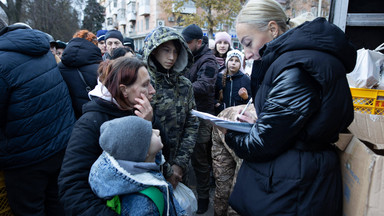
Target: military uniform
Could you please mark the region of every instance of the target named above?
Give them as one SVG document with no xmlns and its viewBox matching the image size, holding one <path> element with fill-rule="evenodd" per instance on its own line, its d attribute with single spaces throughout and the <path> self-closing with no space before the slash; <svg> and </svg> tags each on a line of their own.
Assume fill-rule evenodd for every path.
<svg viewBox="0 0 384 216">
<path fill-rule="evenodd" d="M 174 30 L 168 27 L 161 27 L 156 29 L 148 36 L 146 45 L 144 48 L 144 60 L 147 64 L 151 79 L 152 84 L 156 91 L 151 104 L 154 110 L 154 127 L 160 130 L 164 146 L 163 153 L 166 159 L 164 166 L 164 177 L 169 178 L 173 172 L 171 166 L 175 164 L 182 168 L 184 174 L 186 173 L 192 151 L 195 145 L 199 124 L 197 117 L 191 115 L 190 111 L 196 107 L 192 85 L 190 81 L 182 75 L 189 67 L 193 60 L 192 54 L 182 36 Z M 162 44 L 171 40 L 177 40 L 181 45 L 177 60 L 173 67 L 165 73 L 159 71 L 151 53 Z"/>
<path fill-rule="evenodd" d="M 216 184 L 214 199 L 214 209 L 215 215 L 223 216 L 224 215 L 229 215 L 231 216 L 238 215 L 228 204 L 228 200 L 231 192 L 236 181 L 237 173 L 242 163 L 242 159 L 238 158 L 233 151 L 233 150 L 228 147 L 225 142 L 225 137 L 221 131 L 220 132 L 215 126 L 212 133 L 212 161 L 213 173 L 215 178 Z M 229 120 L 236 120 L 239 110 L 243 110 L 246 105 L 240 105 L 238 106 L 234 106 L 223 110 L 218 116 Z M 256 113 L 255 112 L 254 106 L 249 106 L 246 110 L 252 113 Z"/>
</svg>

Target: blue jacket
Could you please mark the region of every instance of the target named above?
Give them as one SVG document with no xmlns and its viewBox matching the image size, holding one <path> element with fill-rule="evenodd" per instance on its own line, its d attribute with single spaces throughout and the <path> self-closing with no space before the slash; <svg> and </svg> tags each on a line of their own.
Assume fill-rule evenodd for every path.
<svg viewBox="0 0 384 216">
<path fill-rule="evenodd" d="M 172 186 L 165 181 L 165 179 L 161 173 L 159 166 L 154 163 L 137 163 L 126 161 L 120 161 L 116 160 L 106 152 L 103 152 L 92 166 L 89 177 L 89 183 L 93 191 L 101 198 L 109 199 L 117 195 L 120 196 L 122 206 L 121 209 L 121 215 L 151 215 L 153 216 L 160 215 L 156 206 L 152 200 L 138 192 L 155 185 L 163 194 L 164 200 L 164 210 L 163 215 L 185 215 L 185 211 L 181 209 L 177 201 L 173 195 Z M 153 167 L 157 167 L 157 171 L 153 168 Z"/>
<path fill-rule="evenodd" d="M 221 103 L 220 106 L 215 109 L 217 115 L 218 114 L 226 108 L 243 104 L 246 104 L 252 96 L 251 91 L 251 81 L 249 77 L 247 75 L 240 71 L 233 75 L 234 76 L 227 75 L 226 80 L 226 84 L 224 88 L 223 88 L 223 84 L 222 81 L 224 73 L 222 72 L 218 73 L 215 89 L 215 98 L 217 102 Z M 248 99 L 244 100 L 239 96 L 238 92 L 241 87 L 245 87 L 248 93 Z M 221 89 L 223 89 L 223 96 L 223 101 L 219 102 L 220 92 Z"/>
<path fill-rule="evenodd" d="M 22 167 L 34 164 L 45 160 L 56 153 L 66 148 L 75 120 L 71 102 L 67 87 L 59 71 L 54 57 L 50 51 L 50 47 L 48 39 L 45 33 L 37 30 L 28 29 L 20 25 L 13 25 L 3 29 L 0 33 L 0 147 L 0 169 L 8 169 Z"/>
<path fill-rule="evenodd" d="M 342 199 L 341 175 L 338 155 L 330 144 L 338 140 L 338 135 L 342 130 L 346 129 L 353 119 L 353 104 L 348 84 L 346 78 L 346 74 L 353 70 L 356 59 L 356 50 L 337 26 L 329 23 L 322 17 L 306 23 L 285 33 L 276 39 L 266 44 L 260 51 L 262 58 L 254 64 L 252 75 L 253 93 L 258 119 L 249 134 L 241 134 L 229 131 L 226 135 L 226 142 L 240 158 L 244 159 L 238 174 L 236 185 L 230 198 L 230 205 L 242 215 L 341 215 Z"/>
<path fill-rule="evenodd" d="M 76 118 L 78 119 L 82 114 L 82 105 L 90 101 L 87 90 L 86 89 L 86 84 L 91 88 L 91 90 L 97 85 L 97 81 L 98 75 L 97 71 L 102 58 L 100 49 L 95 45 L 87 40 L 82 38 L 74 38 L 69 41 L 68 45 L 65 49 L 60 63 L 58 65 L 61 73 L 68 87 L 71 96 L 73 108 L 74 108 Z M 79 75 L 79 71 L 83 76 L 86 83 L 84 83 Z"/>
</svg>

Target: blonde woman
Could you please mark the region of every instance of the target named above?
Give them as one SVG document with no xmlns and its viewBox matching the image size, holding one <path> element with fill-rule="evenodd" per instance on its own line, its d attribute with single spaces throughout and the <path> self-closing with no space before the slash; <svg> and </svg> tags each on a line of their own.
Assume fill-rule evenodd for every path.
<svg viewBox="0 0 384 216">
<path fill-rule="evenodd" d="M 225 137 L 226 143 L 243 161 L 237 177 L 236 184 L 228 202 L 240 215 L 341 215 L 342 207 L 342 189 L 340 168 L 338 155 L 332 144 L 337 141 L 339 132 L 347 128 L 353 119 L 353 108 L 351 96 L 345 74 L 353 70 L 356 58 L 356 50 L 338 27 L 329 23 L 322 17 L 293 28 L 293 24 L 286 15 L 280 5 L 275 0 L 250 0 L 239 13 L 236 23 L 237 35 L 244 48 L 246 58 L 255 60 L 251 77 L 252 90 L 258 119 L 249 118 L 249 113 L 239 116 L 239 120 L 254 123 L 252 130 L 247 134 L 228 131 Z"/>
</svg>

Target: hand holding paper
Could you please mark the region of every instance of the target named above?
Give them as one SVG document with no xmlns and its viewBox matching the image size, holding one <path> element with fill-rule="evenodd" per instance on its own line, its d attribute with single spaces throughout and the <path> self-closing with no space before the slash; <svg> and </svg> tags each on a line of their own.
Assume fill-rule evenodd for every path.
<svg viewBox="0 0 384 216">
<path fill-rule="evenodd" d="M 216 125 L 220 127 L 226 128 L 232 130 L 245 133 L 249 133 L 253 125 L 253 124 L 248 123 L 244 122 L 239 122 L 231 121 L 220 118 L 217 117 L 208 113 L 200 112 L 201 111 L 192 110 L 191 113 L 192 114 L 200 118 L 205 119 L 210 121 Z"/>
</svg>

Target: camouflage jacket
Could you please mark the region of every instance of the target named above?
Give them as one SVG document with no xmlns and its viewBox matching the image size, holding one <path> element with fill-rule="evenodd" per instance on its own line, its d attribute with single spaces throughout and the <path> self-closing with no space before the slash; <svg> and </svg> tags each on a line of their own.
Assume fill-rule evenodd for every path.
<svg viewBox="0 0 384 216">
<path fill-rule="evenodd" d="M 147 64 L 151 79 L 152 84 L 155 88 L 156 92 L 151 103 L 154 110 L 155 120 L 154 127 L 160 129 L 164 147 L 163 152 L 166 159 L 164 175 L 167 178 L 172 175 L 172 170 L 170 166 L 174 164 L 179 165 L 185 172 L 189 162 L 190 156 L 193 150 L 196 140 L 199 124 L 197 117 L 191 115 L 190 111 L 196 108 L 192 84 L 183 74 L 193 62 L 192 54 L 182 36 L 173 29 L 166 27 L 161 27 L 154 30 L 148 38 L 147 43 L 144 48 L 144 60 Z M 171 40 L 179 40 L 181 47 L 176 63 L 167 73 L 159 72 L 151 58 L 151 53 L 161 44 Z"/>
</svg>

